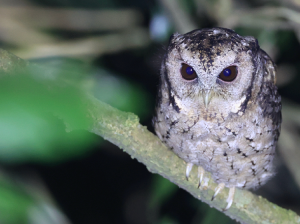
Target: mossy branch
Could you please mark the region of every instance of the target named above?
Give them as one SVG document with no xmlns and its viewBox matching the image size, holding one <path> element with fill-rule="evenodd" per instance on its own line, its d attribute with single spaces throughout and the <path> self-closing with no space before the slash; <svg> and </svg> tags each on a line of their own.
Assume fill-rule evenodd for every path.
<svg viewBox="0 0 300 224">
<path fill-rule="evenodd" d="M 120 111 L 94 98 L 93 96 L 86 94 L 82 99 L 87 108 L 89 116 L 92 122 L 87 129 L 91 132 L 101 136 L 116 145 L 125 152 L 145 165 L 150 172 L 159 174 L 185 190 L 198 199 L 221 211 L 226 207 L 226 200 L 228 193 L 228 189 L 223 189 L 213 202 L 211 198 L 217 185 L 211 179 L 209 173 L 206 173 L 201 189 L 197 188 L 198 184 L 197 169 L 192 170 L 189 180 L 187 181 L 185 177 L 185 173 L 186 163 L 172 152 L 153 134 L 147 130 L 147 128 L 141 125 L 137 116 L 133 114 Z M 248 191 L 237 189 L 232 207 L 224 213 L 237 221 L 244 223 L 278 223 L 283 224 L 300 223 L 300 217 L 293 211 L 287 210 L 267 201 L 267 200 Z M 0 50 L 0 72 L 4 72 L 13 71 L 19 68 L 27 65 L 27 63 L 6 51 Z"/>
</svg>

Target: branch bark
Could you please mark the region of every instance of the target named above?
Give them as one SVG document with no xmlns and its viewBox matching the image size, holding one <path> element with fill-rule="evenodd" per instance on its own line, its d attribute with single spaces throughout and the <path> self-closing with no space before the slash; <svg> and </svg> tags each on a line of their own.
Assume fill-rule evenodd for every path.
<svg viewBox="0 0 300 224">
<path fill-rule="evenodd" d="M 196 198 L 221 211 L 226 205 L 226 200 L 228 193 L 228 189 L 225 189 L 219 193 L 215 200 L 211 202 L 211 198 L 217 185 L 211 179 L 209 173 L 206 173 L 201 189 L 197 188 L 198 182 L 197 171 L 193 168 L 188 182 L 185 178 L 185 173 L 186 163 L 169 150 L 156 136 L 147 130 L 147 128 L 141 125 L 137 116 L 133 114 L 120 111 L 96 99 L 92 96 L 87 94 L 82 99 L 87 108 L 89 116 L 92 122 L 88 128 L 89 131 L 98 135 L 111 142 L 146 166 L 149 171 L 161 175 L 188 192 Z M 300 217 L 293 211 L 284 209 L 268 201 L 260 196 L 255 195 L 249 191 L 237 189 L 234 201 L 231 207 L 225 214 L 238 221 L 244 223 L 278 223 L 283 224 L 300 223 Z M 0 72 L 13 71 L 21 67 L 27 66 L 26 62 L 5 51 L 0 50 Z"/>
</svg>

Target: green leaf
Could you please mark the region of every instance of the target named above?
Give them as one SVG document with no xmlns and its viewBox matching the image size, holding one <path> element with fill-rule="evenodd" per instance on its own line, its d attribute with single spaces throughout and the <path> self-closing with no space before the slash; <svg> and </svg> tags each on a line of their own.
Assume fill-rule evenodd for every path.
<svg viewBox="0 0 300 224">
<path fill-rule="evenodd" d="M 91 135 L 85 132 L 79 132 L 67 134 L 65 124 L 73 129 L 83 129 L 88 127 L 90 122 L 86 115 L 87 111 L 83 99 L 83 93 L 76 84 L 77 80 L 72 80 L 73 84 L 67 84 L 58 78 L 52 79 L 39 77 L 35 72 L 28 70 L 18 74 L 14 74 L 10 76 L 3 76 L 0 81 L 0 160 L 7 162 L 19 162 L 31 160 L 36 161 L 55 161 L 82 153 L 86 151 L 86 146 L 92 142 Z"/>
<path fill-rule="evenodd" d="M 120 110 L 135 113 L 141 118 L 152 115 L 151 110 L 150 104 L 151 106 L 150 98 L 145 91 L 136 84 L 125 80 L 108 71 L 100 69 L 97 73 L 97 77 L 95 81 L 95 85 L 93 90 L 95 97 L 104 102 Z"/>
<path fill-rule="evenodd" d="M 28 214 L 27 213 L 30 207 L 34 205 L 34 202 L 32 198 L 27 195 L 19 189 L 14 186 L 9 184 L 1 179 L 0 184 L 0 223 L 11 224 L 19 224 L 26 223 L 28 219 Z"/>
</svg>

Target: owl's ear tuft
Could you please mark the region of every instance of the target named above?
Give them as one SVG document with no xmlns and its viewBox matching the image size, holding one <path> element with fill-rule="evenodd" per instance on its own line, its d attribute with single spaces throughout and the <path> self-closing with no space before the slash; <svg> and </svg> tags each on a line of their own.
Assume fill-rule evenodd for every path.
<svg viewBox="0 0 300 224">
<path fill-rule="evenodd" d="M 182 36 L 178 33 L 173 33 L 175 34 L 172 34 L 169 40 L 169 45 L 173 44 L 177 42 L 179 36 Z"/>
<path fill-rule="evenodd" d="M 251 44 L 255 47 L 259 47 L 258 40 L 252 36 L 245 36 L 244 38 Z"/>
<path fill-rule="evenodd" d="M 251 36 L 247 36 L 243 38 L 245 38 L 245 39 L 248 43 L 250 47 L 249 52 L 252 52 L 250 53 L 254 56 L 256 56 L 258 52 L 260 49 L 260 47 L 257 39 Z"/>
</svg>

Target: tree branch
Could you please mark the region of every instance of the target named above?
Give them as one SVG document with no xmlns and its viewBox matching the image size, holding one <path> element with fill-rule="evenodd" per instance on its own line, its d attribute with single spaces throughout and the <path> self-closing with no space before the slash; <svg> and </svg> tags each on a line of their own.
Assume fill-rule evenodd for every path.
<svg viewBox="0 0 300 224">
<path fill-rule="evenodd" d="M 87 94 L 82 99 L 87 108 L 89 116 L 92 122 L 87 129 L 91 132 L 101 136 L 119 147 L 134 158 L 145 165 L 150 172 L 158 174 L 166 178 L 191 194 L 198 199 L 221 211 L 226 205 L 226 200 L 228 193 L 228 189 L 225 189 L 219 193 L 215 200 L 211 202 L 211 198 L 217 185 L 211 180 L 209 172 L 205 174 L 204 183 L 198 190 L 198 179 L 196 169 L 192 170 L 189 180 L 185 180 L 185 173 L 186 163 L 165 146 L 156 136 L 147 130 L 147 128 L 141 125 L 137 116 L 131 113 L 122 112 L 98 100 L 92 96 Z M 237 189 L 234 201 L 231 207 L 225 214 L 238 221 L 245 223 L 278 223 L 283 224 L 296 223 L 300 223 L 300 218 L 295 212 L 284 209 L 268 201 L 260 196 L 257 196 L 248 191 Z M 19 67 L 27 66 L 27 63 L 6 51 L 0 50 L 0 72 L 14 71 Z"/>
<path fill-rule="evenodd" d="M 197 188 L 198 184 L 197 172 L 194 168 L 188 182 L 185 178 L 185 173 L 186 163 L 165 146 L 157 137 L 147 130 L 147 128 L 139 124 L 137 116 L 131 113 L 122 112 L 90 96 L 86 102 L 88 102 L 89 114 L 94 122 L 90 127 L 90 131 L 98 135 L 102 136 L 107 140 L 118 146 L 134 158 L 145 165 L 150 172 L 159 174 L 190 193 L 196 198 L 221 211 L 226 207 L 226 200 L 228 193 L 228 189 L 225 189 L 219 193 L 215 200 L 211 202 L 211 198 L 217 185 L 210 178 L 210 174 L 206 173 L 203 186 L 199 189 Z M 278 223 L 300 223 L 300 217 L 292 211 L 284 209 L 268 201 L 260 196 L 256 196 L 249 191 L 237 189 L 232 207 L 224 213 L 237 221 L 245 223 Z"/>
</svg>

